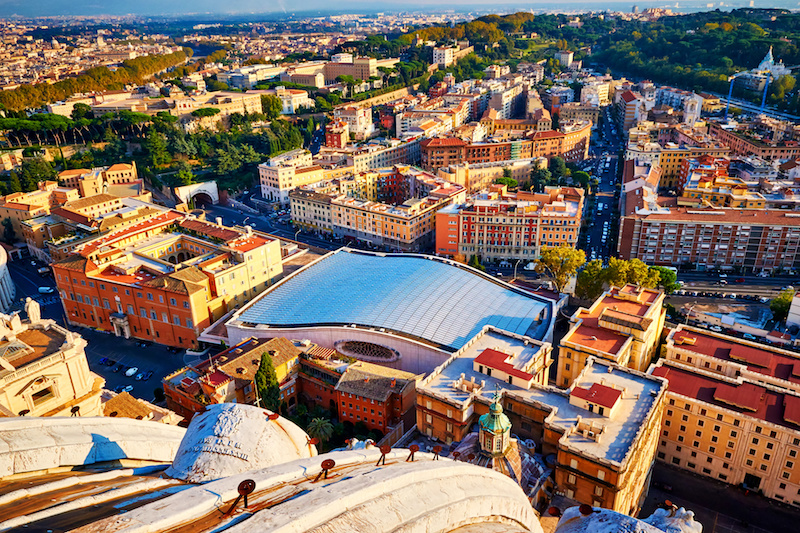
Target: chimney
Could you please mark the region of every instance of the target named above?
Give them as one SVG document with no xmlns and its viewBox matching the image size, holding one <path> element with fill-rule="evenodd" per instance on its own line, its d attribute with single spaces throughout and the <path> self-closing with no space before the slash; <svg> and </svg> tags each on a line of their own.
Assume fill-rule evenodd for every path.
<svg viewBox="0 0 800 533">
<path fill-rule="evenodd" d="M 393 389 L 396 385 L 396 378 L 393 378 L 391 381 L 391 386 Z"/>
</svg>

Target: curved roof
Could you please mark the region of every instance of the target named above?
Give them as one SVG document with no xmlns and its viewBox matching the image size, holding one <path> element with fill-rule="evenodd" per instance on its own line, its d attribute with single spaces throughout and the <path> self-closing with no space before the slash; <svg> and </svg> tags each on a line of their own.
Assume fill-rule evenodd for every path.
<svg viewBox="0 0 800 533">
<path fill-rule="evenodd" d="M 550 313 L 550 302 L 468 269 L 433 257 L 405 254 L 380 255 L 341 249 L 297 272 L 260 296 L 233 318 L 247 324 L 293 327 L 324 325 L 355 325 L 383 328 L 456 351 L 488 324 L 509 332 L 541 339 L 545 334 Z"/>
</svg>

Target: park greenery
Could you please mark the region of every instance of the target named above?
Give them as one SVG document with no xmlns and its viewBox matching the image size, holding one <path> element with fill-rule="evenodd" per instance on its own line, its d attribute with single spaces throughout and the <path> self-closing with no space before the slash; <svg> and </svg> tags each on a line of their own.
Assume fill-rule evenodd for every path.
<svg viewBox="0 0 800 533">
<path fill-rule="evenodd" d="M 84 74 L 73 78 L 67 78 L 52 84 L 42 83 L 34 85 L 26 84 L 10 91 L 0 91 L 0 108 L 5 110 L 20 111 L 41 106 L 45 104 L 64 100 L 77 93 L 121 89 L 128 84 L 139 84 L 159 72 L 183 63 L 192 55 L 191 49 L 185 48 L 180 51 L 164 55 L 148 55 L 124 61 L 119 69 L 113 70 L 106 67 L 93 67 Z"/>
</svg>

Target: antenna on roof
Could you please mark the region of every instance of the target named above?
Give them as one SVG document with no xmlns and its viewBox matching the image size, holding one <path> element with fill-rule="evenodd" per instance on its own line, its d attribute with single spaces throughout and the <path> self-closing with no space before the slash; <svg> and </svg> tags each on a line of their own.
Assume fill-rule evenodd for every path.
<svg viewBox="0 0 800 533">
<path fill-rule="evenodd" d="M 414 460 L 414 455 L 418 450 L 419 452 L 419 447 L 417 444 L 413 444 L 409 447 L 410 453 L 406 461 L 407 462 L 413 462 Z"/>
</svg>

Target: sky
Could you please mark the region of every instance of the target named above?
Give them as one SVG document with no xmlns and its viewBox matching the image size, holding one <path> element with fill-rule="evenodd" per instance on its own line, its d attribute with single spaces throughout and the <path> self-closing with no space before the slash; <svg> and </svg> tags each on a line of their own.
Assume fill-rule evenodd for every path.
<svg viewBox="0 0 800 533">
<path fill-rule="evenodd" d="M 497 9 L 501 13 L 517 6 L 520 10 L 561 10 L 565 12 L 580 10 L 611 10 L 628 11 L 634 3 L 641 7 L 671 7 L 679 11 L 706 10 L 710 0 L 668 1 L 605 0 L 551 0 L 536 2 L 496 2 L 488 3 L 484 0 L 439 0 L 433 4 L 419 0 L 342 0 L 333 4 L 328 0 L 305 0 L 299 3 L 294 0 L 237 0 L 233 2 L 220 2 L 216 0 L 173 0 L 169 2 L 156 0 L 0 0 L 0 17 L 20 16 L 25 17 L 75 15 L 127 15 L 182 15 L 222 13 L 248 14 L 273 13 L 291 13 L 301 5 L 303 11 L 320 9 L 329 10 L 334 5 L 337 10 L 359 13 L 406 10 L 435 10 L 454 9 L 460 11 Z M 797 9 L 799 2 L 786 0 L 755 0 L 755 7 L 789 7 Z M 748 5 L 750 0 L 731 0 L 723 5 L 722 10 L 731 5 L 736 7 Z M 711 2 L 714 7 L 719 7 L 721 2 Z"/>
</svg>

